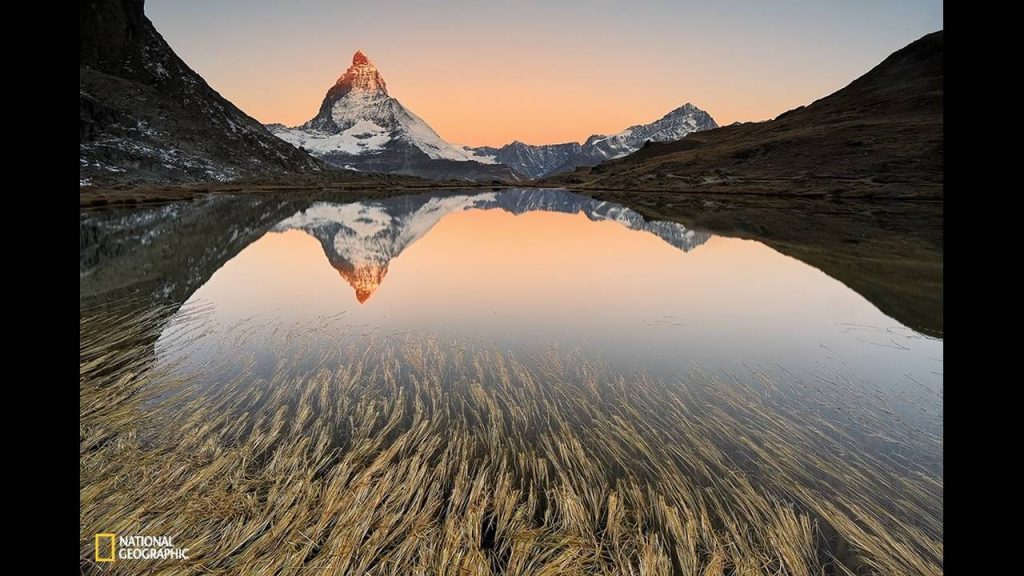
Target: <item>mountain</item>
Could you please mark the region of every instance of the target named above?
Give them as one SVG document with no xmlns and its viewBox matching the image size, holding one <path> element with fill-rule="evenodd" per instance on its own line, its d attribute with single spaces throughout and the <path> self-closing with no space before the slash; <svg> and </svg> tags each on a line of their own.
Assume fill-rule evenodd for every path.
<svg viewBox="0 0 1024 576">
<path fill-rule="evenodd" d="M 594 166 L 604 161 L 624 156 L 641 148 L 647 141 L 666 142 L 678 140 L 693 132 L 713 129 L 718 127 L 710 115 L 688 102 L 652 123 L 632 126 L 614 135 L 591 135 L 583 145 L 573 143 L 535 146 L 521 143 L 517 141 L 499 148 L 488 147 L 466 148 L 475 154 L 474 158 L 505 164 L 517 172 L 534 179 L 572 170 L 579 166 Z"/>
<path fill-rule="evenodd" d="M 416 195 L 345 204 L 330 202 L 317 202 L 275 225 L 273 231 L 304 230 L 320 242 L 330 263 L 353 288 L 359 302 L 365 302 L 379 286 L 387 273 L 390 261 L 399 256 L 404 249 L 422 237 L 446 215 L 458 211 L 499 209 L 518 214 L 534 211 L 543 211 L 573 214 L 581 212 L 594 221 L 614 221 L 628 228 L 653 234 L 680 250 L 689 251 L 710 239 L 710 234 L 694 231 L 676 222 L 648 221 L 635 212 L 619 205 L 555 189 L 509 189 L 503 191 L 468 195 L 458 194 Z"/>
<path fill-rule="evenodd" d="M 302 173 L 317 173 L 326 169 L 322 163 L 273 136 L 261 124 L 224 99 L 178 57 L 146 17 L 142 0 L 87 0 L 80 5 L 80 184 L 159 182 L 218 181 Z"/>
<path fill-rule="evenodd" d="M 369 59 L 360 50 L 352 57 L 352 64 L 328 91 L 316 116 L 301 126 L 289 128 L 279 124 L 270 124 L 266 127 L 276 136 L 335 166 L 354 170 L 393 173 L 439 179 L 492 180 L 514 181 L 519 178 L 506 167 L 476 156 L 464 149 L 451 145 L 443 139 L 425 122 L 389 95 L 384 78 Z"/>
<path fill-rule="evenodd" d="M 650 124 L 632 126 L 617 134 L 610 136 L 591 136 L 583 146 L 580 154 L 559 168 L 556 172 L 569 171 L 578 166 L 591 166 L 607 160 L 627 155 L 639 149 L 648 141 L 659 142 L 669 142 L 679 140 L 691 133 L 713 129 L 719 127 L 709 114 L 689 102 Z"/>
<path fill-rule="evenodd" d="M 507 166 L 516 172 L 531 179 L 535 179 L 546 175 L 564 165 L 581 152 L 582 146 L 575 142 L 547 145 L 531 145 L 516 141 L 499 148 L 487 147 L 465 148 L 483 161 L 495 162 Z"/>
<path fill-rule="evenodd" d="M 647 145 L 631 155 L 590 168 L 579 168 L 575 173 L 553 177 L 547 182 L 596 189 L 631 189 L 721 193 L 739 192 L 789 196 L 941 199 L 943 186 L 943 31 L 929 34 L 890 55 L 883 62 L 839 91 L 766 122 L 739 124 L 695 134 L 676 142 Z"/>
</svg>

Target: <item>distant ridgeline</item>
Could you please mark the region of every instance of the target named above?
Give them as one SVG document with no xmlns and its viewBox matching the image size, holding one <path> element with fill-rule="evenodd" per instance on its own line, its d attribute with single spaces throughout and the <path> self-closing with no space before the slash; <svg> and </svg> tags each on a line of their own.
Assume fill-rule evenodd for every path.
<svg viewBox="0 0 1024 576">
<path fill-rule="evenodd" d="M 460 147 L 446 142 L 426 122 L 403 106 L 397 99 L 389 95 L 384 79 L 372 62 L 362 52 L 356 51 L 351 65 L 328 91 L 316 116 L 302 125 L 290 128 L 280 124 L 267 124 L 272 133 L 335 166 L 354 170 L 387 172 L 437 178 L 477 180 L 512 180 L 533 179 L 573 169 L 582 165 L 590 166 L 631 153 L 648 141 L 662 142 L 676 140 L 692 132 L 714 128 L 718 125 L 707 113 L 688 103 L 650 124 L 633 126 L 611 136 L 593 135 L 583 145 L 572 143 L 537 146 L 514 142 L 503 147 Z"/>
</svg>

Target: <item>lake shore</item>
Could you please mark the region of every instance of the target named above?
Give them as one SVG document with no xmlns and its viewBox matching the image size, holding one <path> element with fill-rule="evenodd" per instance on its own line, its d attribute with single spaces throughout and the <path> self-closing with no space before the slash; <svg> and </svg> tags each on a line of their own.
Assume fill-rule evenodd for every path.
<svg viewBox="0 0 1024 576">
<path fill-rule="evenodd" d="M 168 184 L 145 184 L 125 187 L 91 186 L 80 187 L 80 209 L 110 206 L 128 206 L 191 200 L 206 194 L 241 194 L 294 193 L 298 195 L 318 194 L 327 191 L 352 192 L 355 199 L 382 197 L 391 195 L 454 189 L 561 188 L 571 191 L 596 196 L 616 197 L 618 202 L 626 199 L 648 207 L 664 206 L 671 207 L 678 198 L 706 198 L 714 200 L 732 199 L 757 201 L 775 204 L 791 200 L 840 202 L 845 201 L 942 205 L 942 198 L 931 195 L 876 198 L 869 196 L 837 197 L 826 192 L 800 192 L 770 191 L 756 188 L 676 189 L 593 187 L 582 185 L 529 182 L 510 184 L 480 183 L 457 181 L 432 182 L 415 179 L 383 178 L 355 183 L 350 182 L 314 184 L 304 182 L 294 183 L 243 182 Z"/>
<path fill-rule="evenodd" d="M 707 194 L 577 189 L 569 186 L 570 191 L 628 207 L 649 220 L 676 221 L 694 229 L 763 242 L 779 252 L 813 265 L 857 291 L 887 314 L 930 336 L 942 336 L 943 206 L 941 201 L 918 199 L 881 200 L 843 199 L 745 194 Z M 444 186 L 434 183 L 380 184 L 374 188 L 338 185 L 236 184 L 137 187 L 125 190 L 94 188 L 81 193 L 81 209 L 121 206 L 139 206 L 192 200 L 213 196 L 259 195 L 298 203 L 330 197 L 332 201 L 352 202 L 444 190 L 502 190 L 514 187 L 487 185 L 466 185 Z M 516 188 L 541 188 L 536 185 Z"/>
</svg>

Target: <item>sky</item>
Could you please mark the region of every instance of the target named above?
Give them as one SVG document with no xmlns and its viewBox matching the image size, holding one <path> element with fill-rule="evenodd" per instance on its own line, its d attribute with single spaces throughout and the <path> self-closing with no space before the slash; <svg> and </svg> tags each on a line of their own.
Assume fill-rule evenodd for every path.
<svg viewBox="0 0 1024 576">
<path fill-rule="evenodd" d="M 631 125 L 651 122 L 688 101 L 709 113 L 720 124 L 765 120 L 838 90 L 914 39 L 943 28 L 942 0 L 795 1 L 725 0 L 719 2 L 567 0 L 472 1 L 328 0 L 148 0 L 145 12 L 178 55 L 217 91 L 260 122 L 298 125 L 314 117 L 326 92 L 350 64 L 354 51 L 363 50 L 387 81 L 388 93 L 432 126 L 445 139 L 455 144 L 500 146 L 516 139 L 533 145 L 585 140 L 591 134 L 613 134 Z"/>
</svg>

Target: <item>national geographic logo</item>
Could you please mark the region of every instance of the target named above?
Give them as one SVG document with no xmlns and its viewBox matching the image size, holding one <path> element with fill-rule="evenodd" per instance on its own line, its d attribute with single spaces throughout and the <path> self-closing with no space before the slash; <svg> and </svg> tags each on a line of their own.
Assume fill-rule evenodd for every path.
<svg viewBox="0 0 1024 576">
<path fill-rule="evenodd" d="M 114 562 L 116 558 L 116 535 L 112 533 L 97 533 L 95 536 L 95 558 L 96 562 Z"/>
<path fill-rule="evenodd" d="M 189 559 L 188 553 L 189 549 L 175 546 L 170 536 L 152 536 L 144 535 L 118 536 L 113 533 L 96 533 L 95 538 L 95 562 L 114 562 L 118 560 L 185 560 Z"/>
</svg>

